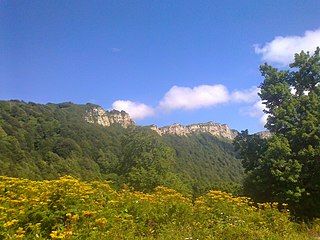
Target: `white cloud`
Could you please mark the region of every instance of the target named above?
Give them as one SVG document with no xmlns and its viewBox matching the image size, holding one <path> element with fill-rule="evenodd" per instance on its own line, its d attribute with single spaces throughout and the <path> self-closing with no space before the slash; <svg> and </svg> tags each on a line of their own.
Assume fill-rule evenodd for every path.
<svg viewBox="0 0 320 240">
<path fill-rule="evenodd" d="M 229 101 L 229 96 L 227 88 L 220 84 L 218 85 L 203 85 L 197 86 L 193 88 L 185 87 L 173 86 L 164 96 L 159 105 L 161 109 L 169 111 L 171 110 L 178 109 L 190 110 L 208 107 L 227 102 Z"/>
<path fill-rule="evenodd" d="M 162 99 L 159 103 L 158 108 L 154 109 L 146 104 L 134 102 L 127 100 L 117 100 L 112 104 L 112 108 L 119 110 L 123 110 L 130 114 L 133 119 L 140 120 L 146 117 L 153 116 L 155 115 L 155 111 L 170 111 L 182 109 L 183 110 L 192 110 L 214 106 L 226 103 L 243 104 L 247 105 L 243 113 L 248 116 L 258 118 L 262 125 L 265 125 L 267 116 L 263 111 L 264 106 L 257 95 L 260 89 L 256 87 L 252 87 L 248 89 L 233 91 L 231 94 L 223 84 L 219 84 L 217 85 L 200 85 L 192 88 L 188 87 L 173 86 L 167 91 Z M 250 108 L 247 104 L 253 104 Z"/>
<path fill-rule="evenodd" d="M 266 124 L 268 115 L 262 111 L 265 109 L 265 105 L 263 104 L 261 100 L 260 100 L 256 102 L 255 103 L 255 104 L 247 109 L 248 110 L 244 111 L 244 114 L 249 115 L 251 117 L 258 118 L 261 125 L 264 126 Z"/>
<path fill-rule="evenodd" d="M 313 53 L 316 47 L 320 45 L 320 28 L 314 31 L 306 31 L 303 36 L 288 36 L 284 37 L 280 36 L 275 37 L 271 42 L 267 42 L 263 47 L 258 46 L 260 45 L 255 45 L 255 52 L 258 54 L 262 54 L 262 59 L 265 61 L 275 62 L 284 65 L 286 65 L 294 61 L 294 53 L 300 53 L 303 49 L 303 51 Z"/>
<path fill-rule="evenodd" d="M 122 51 L 120 50 L 122 49 L 118 48 L 113 47 L 112 49 L 111 47 L 111 51 L 114 53 Z"/>
<path fill-rule="evenodd" d="M 114 102 L 113 101 L 112 108 L 120 111 L 123 110 L 128 113 L 129 113 L 130 117 L 136 120 L 137 119 L 141 119 L 154 115 L 154 111 L 152 107 L 146 105 L 146 104 L 134 102 L 126 100 L 118 100 Z"/>
<path fill-rule="evenodd" d="M 250 89 L 240 90 L 234 91 L 231 95 L 231 100 L 239 103 L 242 102 L 249 103 L 257 101 L 259 98 L 258 93 L 260 90 L 259 88 L 255 87 L 251 87 Z"/>
<path fill-rule="evenodd" d="M 261 126 L 265 127 L 264 126 L 266 125 L 267 121 L 268 115 L 264 113 L 259 119 Z"/>
</svg>

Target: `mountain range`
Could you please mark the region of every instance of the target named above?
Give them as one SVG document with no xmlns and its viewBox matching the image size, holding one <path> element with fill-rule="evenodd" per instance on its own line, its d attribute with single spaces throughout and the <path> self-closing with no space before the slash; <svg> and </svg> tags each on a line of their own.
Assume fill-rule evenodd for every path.
<svg viewBox="0 0 320 240">
<path fill-rule="evenodd" d="M 50 103 L 46 104 L 27 103 L 22 101 L 12 100 L 10 101 L 0 101 L 0 174 L 9 176 L 36 179 L 54 179 L 60 176 L 69 175 L 85 180 L 96 179 L 112 180 L 116 188 L 126 184 L 138 190 L 147 191 L 159 184 L 168 186 L 188 193 L 199 194 L 210 188 L 228 188 L 240 183 L 244 174 L 240 160 L 236 158 L 236 154 L 233 148 L 232 141 L 238 132 L 225 125 L 212 122 L 196 124 L 185 126 L 178 124 L 162 127 L 153 126 L 138 126 L 125 111 L 106 111 L 100 106 L 93 104 L 75 104 L 68 102 L 57 104 Z"/>
</svg>

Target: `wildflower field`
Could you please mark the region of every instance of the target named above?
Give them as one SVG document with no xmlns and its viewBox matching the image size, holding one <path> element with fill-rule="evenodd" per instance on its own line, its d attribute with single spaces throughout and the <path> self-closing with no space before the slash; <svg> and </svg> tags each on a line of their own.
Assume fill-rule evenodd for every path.
<svg viewBox="0 0 320 240">
<path fill-rule="evenodd" d="M 58 180 L 42 181 L 33 181 L 24 179 L 12 178 L 1 176 L 0 181 L 0 239 L 176 239 L 294 239 L 319 239 L 320 233 L 320 224 L 315 224 L 311 226 L 290 221 L 288 210 L 282 205 L 283 210 L 279 211 L 276 203 L 255 204 L 245 197 L 235 197 L 220 191 L 210 191 L 205 195 L 195 199 L 165 187 L 158 187 L 151 193 L 138 192 L 125 189 L 118 191 L 113 190 L 107 181 L 100 181 L 84 182 L 68 176 L 63 177 Z"/>
</svg>

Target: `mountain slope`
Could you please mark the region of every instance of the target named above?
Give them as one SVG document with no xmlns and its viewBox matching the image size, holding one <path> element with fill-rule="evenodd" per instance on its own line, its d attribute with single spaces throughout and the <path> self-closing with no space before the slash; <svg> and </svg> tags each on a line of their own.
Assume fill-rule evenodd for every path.
<svg viewBox="0 0 320 240">
<path fill-rule="evenodd" d="M 117 160 L 120 156 L 120 140 L 118 136 L 122 134 L 123 128 L 119 126 L 115 126 L 111 128 L 106 128 L 96 124 L 87 123 L 84 119 L 87 108 L 91 108 L 91 105 L 76 105 L 71 103 L 53 104 L 49 104 L 45 105 L 15 101 L 2 101 L 0 104 L 0 130 L 1 134 L 0 157 L 1 165 L 0 174 L 19 177 L 25 177 L 33 179 L 51 179 L 63 175 L 70 174 L 82 179 L 103 178 L 104 173 L 100 171 L 100 167 L 97 161 L 101 154 L 107 154 L 109 158 Z"/>
<path fill-rule="evenodd" d="M 112 179 L 117 186 L 126 183 L 139 190 L 148 191 L 155 185 L 165 185 L 191 193 L 203 191 L 208 188 L 224 182 L 238 183 L 243 173 L 240 163 L 235 157 L 231 142 L 206 133 L 194 133 L 183 136 L 165 134 L 161 136 L 148 127 L 137 127 L 126 112 L 113 111 L 109 112 L 94 104 L 77 105 L 72 103 L 50 104 L 45 105 L 18 101 L 0 101 L 0 175 L 37 179 L 54 179 L 64 175 L 70 175 L 84 180 L 93 179 Z"/>
<path fill-rule="evenodd" d="M 233 146 L 230 140 L 216 137 L 209 133 L 196 133 L 185 136 L 169 135 L 164 135 L 162 136 L 165 142 L 175 149 L 176 154 L 177 170 L 178 175 L 182 178 L 184 182 L 191 184 L 194 193 L 202 193 L 209 189 L 223 187 L 223 185 L 235 183 L 240 184 L 244 175 L 240 159 L 236 158 Z"/>
</svg>

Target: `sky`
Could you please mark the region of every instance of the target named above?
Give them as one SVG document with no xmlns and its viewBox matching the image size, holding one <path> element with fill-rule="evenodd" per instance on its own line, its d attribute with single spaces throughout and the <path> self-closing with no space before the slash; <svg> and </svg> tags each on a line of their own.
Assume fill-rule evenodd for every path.
<svg viewBox="0 0 320 240">
<path fill-rule="evenodd" d="M 259 66 L 266 62 L 273 66 L 285 69 L 293 59 L 294 54 L 302 50 L 313 52 L 320 43 L 320 0 L 227 0 L 223 1 L 187 0 L 106 0 L 99 1 L 63 0 L 0 0 L 0 100 L 18 99 L 26 102 L 45 103 L 71 102 L 80 104 L 93 103 L 101 106 L 107 110 L 115 109 L 127 111 L 138 125 L 149 125 L 154 124 L 160 127 L 175 123 L 184 125 L 209 122 L 226 123 L 233 129 L 242 130 L 247 129 L 252 133 L 264 130 L 264 124 L 267 116 L 262 111 L 264 107 L 258 96 L 259 86 L 263 81 L 259 71 Z"/>
</svg>

